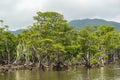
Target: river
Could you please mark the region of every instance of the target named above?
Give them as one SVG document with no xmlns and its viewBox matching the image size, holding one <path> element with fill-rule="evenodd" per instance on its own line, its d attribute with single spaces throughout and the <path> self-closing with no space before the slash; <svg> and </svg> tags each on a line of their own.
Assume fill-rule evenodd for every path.
<svg viewBox="0 0 120 80">
<path fill-rule="evenodd" d="M 0 73 L 0 80 L 120 80 L 120 65 L 115 66 L 114 64 L 114 66 L 108 65 L 110 66 L 103 67 L 99 69 L 97 68 L 91 69 L 79 68 L 75 69 L 77 68 L 72 68 L 66 71 L 43 71 L 35 70 L 37 71 L 21 70 L 15 71 L 4 73 Z"/>
</svg>

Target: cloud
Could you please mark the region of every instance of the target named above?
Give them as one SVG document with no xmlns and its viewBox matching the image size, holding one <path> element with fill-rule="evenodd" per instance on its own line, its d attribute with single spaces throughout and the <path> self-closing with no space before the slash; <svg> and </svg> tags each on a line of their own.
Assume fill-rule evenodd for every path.
<svg viewBox="0 0 120 80">
<path fill-rule="evenodd" d="M 64 16 L 68 16 L 65 18 L 69 19 L 80 18 L 88 18 L 95 17 L 108 18 L 112 18 L 114 16 L 118 15 L 120 11 L 119 9 L 120 7 L 119 2 L 120 4 L 120 0 L 67 0 L 63 1 L 65 0 L 60 0 L 59 2 L 56 0 L 49 0 L 52 1 L 48 4 L 45 5 L 47 5 L 47 9 L 45 10 L 50 10 L 54 11 L 54 10 L 62 12 L 64 14 L 66 15 Z"/>
<path fill-rule="evenodd" d="M 119 16 L 120 10 L 120 4 L 119 6 L 120 0 L 2 0 L 0 3 L 0 19 L 3 19 L 5 22 L 5 24 L 8 24 L 12 30 L 23 28 L 26 28 L 26 26 L 31 25 L 33 23 L 33 19 L 32 17 L 37 14 L 35 13 L 38 11 L 56 11 L 62 13 L 65 17 L 65 19 L 70 20 L 74 19 L 91 18 L 101 18 L 109 20 L 118 21 L 119 21 L 120 14 Z"/>
<path fill-rule="evenodd" d="M 5 1 L 1 1 L 0 5 L 3 7 L 0 7 L 0 19 L 3 19 L 5 23 L 3 23 L 9 25 L 11 30 L 14 30 L 23 28 L 27 28 L 27 26 L 31 25 L 33 21 L 33 17 L 37 11 L 41 10 L 42 6 L 42 4 L 41 6 L 39 2 L 41 1 L 38 2 L 38 0 L 12 0 L 12 2 L 11 2 L 8 0 L 3 0 Z"/>
</svg>

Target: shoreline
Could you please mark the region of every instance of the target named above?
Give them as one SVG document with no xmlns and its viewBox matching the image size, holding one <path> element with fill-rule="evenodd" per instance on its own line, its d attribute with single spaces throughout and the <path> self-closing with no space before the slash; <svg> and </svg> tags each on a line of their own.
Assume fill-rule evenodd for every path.
<svg viewBox="0 0 120 80">
<path fill-rule="evenodd" d="M 45 64 L 43 68 L 41 67 L 36 66 L 39 64 L 36 64 L 32 65 L 34 64 L 30 65 L 20 64 L 21 65 L 17 64 L 12 64 L 0 65 L 0 72 L 9 72 L 19 70 L 31 70 L 29 71 L 38 70 L 47 71 L 51 70 L 56 71 L 61 71 L 68 70 L 70 68 L 74 68 L 72 67 L 76 68 L 81 67 L 88 69 L 99 68 L 107 66 L 105 65 L 109 65 L 113 64 L 111 65 L 115 64 L 119 64 L 120 63 L 115 63 L 105 64 L 104 66 L 102 65 L 94 65 L 90 68 L 86 68 L 83 64 L 73 63 L 75 64 L 67 65 L 60 65 L 58 69 L 57 66 L 46 66 Z"/>
<path fill-rule="evenodd" d="M 65 64 L 60 64 L 59 66 L 57 65 L 52 64 L 49 66 L 45 64 L 41 65 L 43 66 L 38 67 L 38 63 L 33 64 L 29 65 L 25 64 L 12 64 L 0 65 L 0 72 L 8 72 L 18 70 L 28 70 L 33 71 L 31 70 L 36 70 L 49 71 L 49 70 L 56 71 L 62 71 L 67 70 L 72 67 L 82 66 L 85 67 L 83 65 L 76 63 L 67 65 Z M 54 65 L 54 66 L 53 67 L 53 65 Z"/>
</svg>

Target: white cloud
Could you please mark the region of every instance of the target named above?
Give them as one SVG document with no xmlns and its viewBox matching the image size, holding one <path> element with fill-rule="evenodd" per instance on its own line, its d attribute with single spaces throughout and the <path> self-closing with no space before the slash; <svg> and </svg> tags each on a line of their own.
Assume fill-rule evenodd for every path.
<svg viewBox="0 0 120 80">
<path fill-rule="evenodd" d="M 26 26 L 32 24 L 33 22 L 33 18 L 32 18 L 36 13 L 38 11 L 55 11 L 59 12 L 63 14 L 67 20 L 77 19 L 86 18 L 93 18 L 97 17 L 105 19 L 109 19 L 115 21 L 119 21 L 120 5 L 119 6 L 120 0 L 2 0 L 0 3 L 0 19 L 3 19 L 6 23 L 6 24 L 10 25 L 10 29 L 15 29 L 26 28 Z"/>
</svg>

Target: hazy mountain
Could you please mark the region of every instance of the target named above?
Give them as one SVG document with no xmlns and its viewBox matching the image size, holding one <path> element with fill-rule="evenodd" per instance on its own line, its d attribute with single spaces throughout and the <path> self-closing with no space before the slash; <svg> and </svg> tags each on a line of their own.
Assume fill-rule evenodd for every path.
<svg viewBox="0 0 120 80">
<path fill-rule="evenodd" d="M 10 31 L 10 32 L 14 34 L 18 34 L 22 33 L 25 29 L 18 29 L 20 30 Z"/>
<path fill-rule="evenodd" d="M 112 21 L 108 21 L 101 19 L 84 19 L 80 20 L 73 20 L 68 23 L 71 25 L 76 29 L 80 29 L 87 26 L 94 26 L 99 25 L 97 26 L 102 25 L 108 25 L 115 26 L 117 30 L 119 30 L 120 32 L 120 23 Z M 12 32 L 13 34 L 17 34 L 22 33 L 22 31 L 26 30 L 24 29 L 20 29 L 15 31 L 9 31 Z"/>
<path fill-rule="evenodd" d="M 115 26 L 117 30 L 120 30 L 120 23 L 112 21 L 108 21 L 101 19 L 84 19 L 80 20 L 73 20 L 68 23 L 73 26 L 74 26 L 75 29 L 80 29 L 87 26 L 96 26 L 99 25 L 97 26 L 102 25 L 108 25 Z"/>
</svg>

